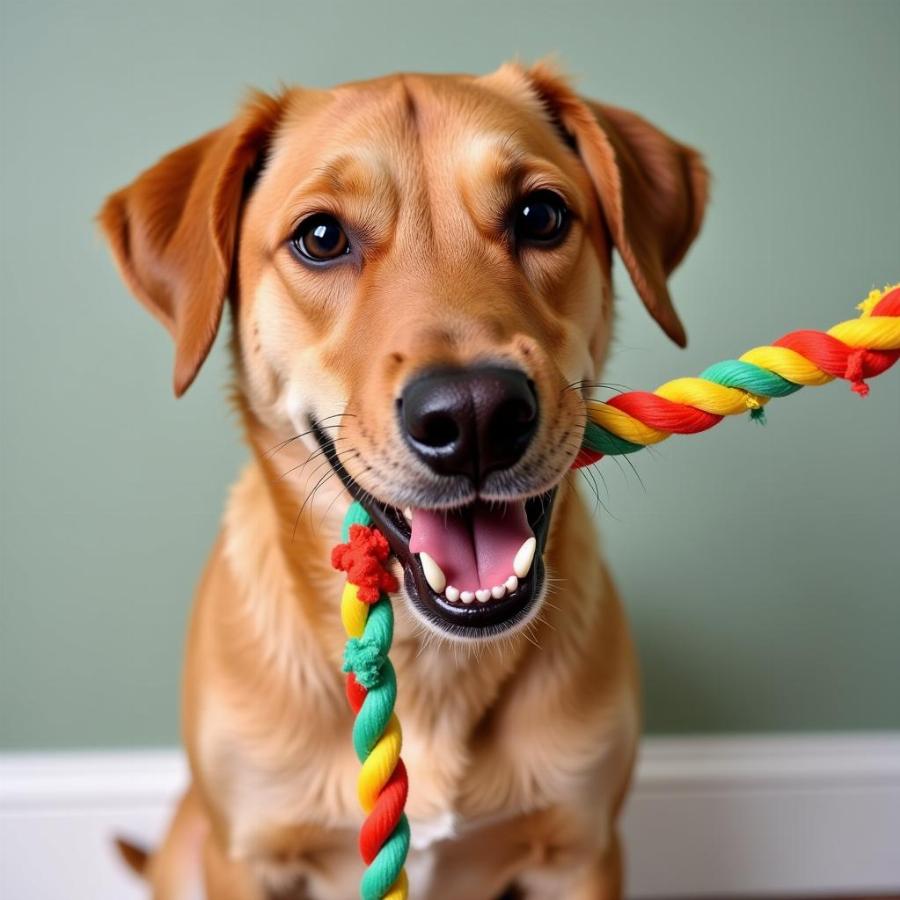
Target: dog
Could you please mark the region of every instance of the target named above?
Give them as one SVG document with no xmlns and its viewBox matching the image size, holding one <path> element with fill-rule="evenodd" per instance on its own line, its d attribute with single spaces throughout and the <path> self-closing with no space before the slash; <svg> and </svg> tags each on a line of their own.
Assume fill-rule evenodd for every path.
<svg viewBox="0 0 900 900">
<path fill-rule="evenodd" d="M 342 675 L 343 632 L 338 611 L 343 579 L 328 563 L 349 502 L 359 499 L 391 541 L 399 584 L 393 649 L 412 835 L 408 867 L 411 897 L 480 900 L 509 896 L 579 900 L 621 898 L 623 863 L 616 823 L 630 781 L 639 733 L 639 689 L 633 644 L 586 507 L 568 473 L 581 444 L 587 394 L 603 366 L 613 325 L 612 254 L 616 250 L 643 304 L 669 337 L 682 346 L 686 337 L 665 283 L 701 229 L 709 181 L 701 156 L 632 112 L 583 99 L 553 65 L 507 63 L 488 76 L 398 74 L 326 90 L 286 89 L 277 96 L 251 94 L 232 122 L 171 153 L 105 202 L 98 217 L 124 282 L 175 339 L 174 392 L 186 392 L 213 344 L 227 298 L 233 324 L 234 397 L 252 457 L 229 497 L 224 521 L 199 586 L 190 626 L 183 686 L 183 730 L 192 778 L 162 845 L 150 856 L 126 844 L 125 853 L 146 876 L 155 898 L 346 900 L 357 895 L 359 881 L 357 771 Z"/>
</svg>

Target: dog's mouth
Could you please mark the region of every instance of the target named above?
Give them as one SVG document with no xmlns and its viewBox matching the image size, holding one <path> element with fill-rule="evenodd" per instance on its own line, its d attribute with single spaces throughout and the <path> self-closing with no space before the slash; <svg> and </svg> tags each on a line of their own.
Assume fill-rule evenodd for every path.
<svg viewBox="0 0 900 900">
<path fill-rule="evenodd" d="M 311 428 L 325 456 L 352 497 L 362 504 L 386 538 L 403 569 L 405 591 L 415 611 L 436 629 L 458 638 L 490 638 L 524 624 L 535 615 L 545 592 L 546 572 L 543 560 L 556 488 L 528 498 L 503 501 L 477 500 L 451 509 L 399 508 L 378 501 L 356 483 L 340 462 L 335 446 L 315 421 Z"/>
</svg>

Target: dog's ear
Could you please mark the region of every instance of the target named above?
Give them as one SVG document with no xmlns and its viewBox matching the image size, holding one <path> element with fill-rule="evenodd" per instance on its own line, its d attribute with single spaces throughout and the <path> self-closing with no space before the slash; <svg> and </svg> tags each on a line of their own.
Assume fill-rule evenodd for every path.
<svg viewBox="0 0 900 900">
<path fill-rule="evenodd" d="M 552 120 L 574 144 L 594 184 L 613 241 L 646 308 L 670 338 L 682 347 L 686 342 L 686 333 L 671 301 L 666 278 L 681 261 L 701 226 L 708 195 L 708 173 L 698 152 L 678 142 L 632 112 L 580 98 L 560 75 L 547 63 L 538 63 L 524 73 Z"/>
<path fill-rule="evenodd" d="M 193 381 L 214 342 L 230 281 L 245 181 L 260 158 L 281 116 L 282 101 L 260 93 L 254 94 L 231 123 L 167 155 L 129 185 L 108 197 L 97 218 L 110 244 L 121 275 L 132 292 L 169 331 L 175 342 L 174 391 L 180 397 Z"/>
</svg>

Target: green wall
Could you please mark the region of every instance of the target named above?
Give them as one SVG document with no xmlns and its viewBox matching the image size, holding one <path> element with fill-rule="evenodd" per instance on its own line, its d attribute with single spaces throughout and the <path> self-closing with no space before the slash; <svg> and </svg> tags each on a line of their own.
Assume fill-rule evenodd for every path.
<svg viewBox="0 0 900 900">
<path fill-rule="evenodd" d="M 280 80 L 320 85 L 401 69 L 488 71 L 516 53 L 529 60 L 555 50 L 589 94 L 630 106 L 704 150 L 716 179 L 705 231 L 673 284 L 692 342 L 684 353 L 665 342 L 620 277 L 620 324 L 607 380 L 645 389 L 803 326 L 826 326 L 845 317 L 869 287 L 900 276 L 900 3 L 723 3 L 407 2 L 122 2 L 4 2 L 2 29 L 2 282 L 2 622 L 0 626 L 0 739 L 5 748 L 169 744 L 177 738 L 177 685 L 185 622 L 194 583 L 215 533 L 226 489 L 245 455 L 222 393 L 227 374 L 222 345 L 194 388 L 178 403 L 170 395 L 171 347 L 159 326 L 127 295 L 90 220 L 104 196 L 169 149 L 226 120 L 246 85 L 276 88 Z M 893 371 L 861 402 L 844 385 L 815 389 L 772 405 L 767 429 L 733 421 L 701 438 L 674 440 L 627 463 L 606 462 L 600 515 L 606 548 L 637 630 L 644 670 L 648 729 L 653 732 L 900 728 L 900 545 L 900 371 Z"/>
</svg>

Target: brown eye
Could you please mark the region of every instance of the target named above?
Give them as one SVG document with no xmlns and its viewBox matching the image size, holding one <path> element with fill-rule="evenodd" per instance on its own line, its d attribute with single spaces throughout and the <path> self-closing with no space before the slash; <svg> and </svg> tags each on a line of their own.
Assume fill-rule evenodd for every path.
<svg viewBox="0 0 900 900">
<path fill-rule="evenodd" d="M 336 218 L 328 214 L 320 213 L 309 217 L 300 224 L 290 239 L 291 246 L 302 258 L 315 262 L 325 262 L 336 259 L 350 252 L 350 244 L 345 232 Z"/>
<path fill-rule="evenodd" d="M 516 207 L 513 228 L 516 240 L 537 245 L 548 245 L 557 242 L 563 235 L 568 224 L 569 212 L 564 200 L 555 192 L 548 190 L 539 190 L 525 196 Z"/>
</svg>

